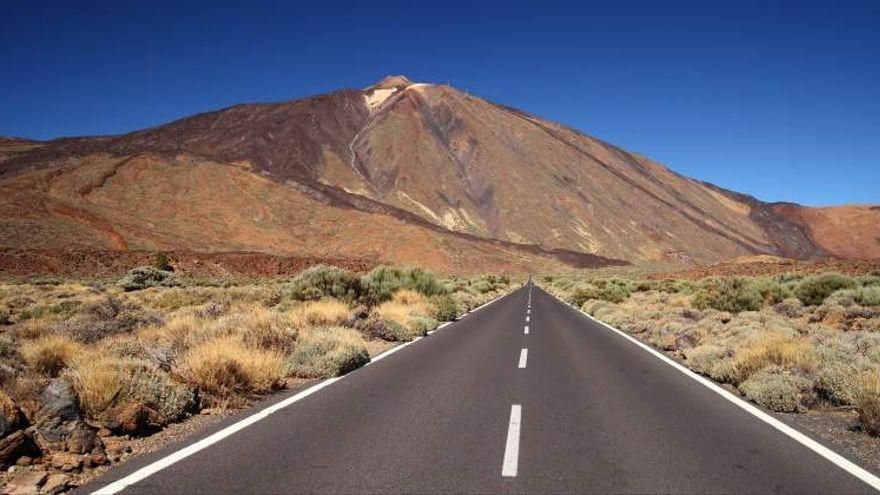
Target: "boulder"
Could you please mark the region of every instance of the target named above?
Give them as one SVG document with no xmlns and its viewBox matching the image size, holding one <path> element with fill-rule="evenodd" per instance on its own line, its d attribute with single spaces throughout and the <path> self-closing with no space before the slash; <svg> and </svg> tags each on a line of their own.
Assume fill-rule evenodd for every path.
<svg viewBox="0 0 880 495">
<path fill-rule="evenodd" d="M 152 428 L 156 428 L 159 422 L 159 414 L 155 411 L 142 403 L 136 402 L 130 402 L 113 409 L 109 414 L 112 419 L 112 423 L 115 429 L 126 434 L 131 434 L 133 435 L 145 433 Z"/>
<path fill-rule="evenodd" d="M 41 395 L 42 406 L 35 418 L 35 430 L 34 439 L 40 449 L 46 452 L 58 452 L 69 451 L 79 454 L 88 453 L 93 449 L 98 441 L 94 429 L 83 421 L 82 412 L 79 406 L 78 398 L 71 384 L 63 378 L 55 378 L 46 388 Z"/>
<path fill-rule="evenodd" d="M 42 393 L 40 397 L 42 406 L 38 414 L 38 420 L 42 418 L 57 418 L 63 421 L 82 419 L 82 412 L 79 406 L 78 397 L 71 383 L 63 378 L 57 378 L 52 380 Z"/>
</svg>

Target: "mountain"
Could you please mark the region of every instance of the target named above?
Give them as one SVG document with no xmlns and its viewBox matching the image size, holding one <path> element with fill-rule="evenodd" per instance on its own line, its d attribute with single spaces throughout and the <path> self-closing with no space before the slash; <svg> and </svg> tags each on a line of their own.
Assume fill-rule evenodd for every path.
<svg viewBox="0 0 880 495">
<path fill-rule="evenodd" d="M 801 259 L 825 257 L 880 258 L 880 208 L 871 206 L 812 209 L 789 203 L 768 203 L 675 173 L 661 164 L 559 124 L 441 85 L 413 83 L 402 76 L 390 76 L 363 90 L 348 89 L 281 103 L 239 105 L 120 136 L 64 138 L 46 142 L 0 139 L 0 246 L 7 249 L 74 249 L 243 251 L 310 256 L 368 257 L 372 260 L 425 265 L 448 271 L 555 269 L 629 263 L 706 263 L 759 254 Z"/>
</svg>

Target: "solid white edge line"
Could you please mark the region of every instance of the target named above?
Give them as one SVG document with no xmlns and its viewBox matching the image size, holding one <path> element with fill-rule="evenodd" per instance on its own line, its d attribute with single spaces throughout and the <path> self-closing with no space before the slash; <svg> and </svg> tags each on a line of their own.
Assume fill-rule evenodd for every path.
<svg viewBox="0 0 880 495">
<path fill-rule="evenodd" d="M 502 468 L 502 477 L 516 477 L 518 470 L 518 461 L 520 437 L 521 415 L 521 405 L 517 404 L 512 404 L 511 411 Z"/>
<path fill-rule="evenodd" d="M 574 308 L 586 317 L 643 349 L 687 376 L 693 379 L 732 403 L 799 443 L 880 492 L 880 478 L 864 469 L 810 437 L 804 434 L 765 412 L 756 406 L 740 398 L 709 379 L 694 372 L 676 361 L 625 332 L 595 318 L 582 310 Z M 565 302 L 548 291 L 544 291 L 560 301 Z"/>
<path fill-rule="evenodd" d="M 112 495 L 136 483 L 141 481 L 166 468 L 244 429 L 276 412 L 293 404 L 344 378 L 348 377 L 394 353 L 419 341 L 424 337 L 418 337 L 410 341 L 403 343 L 385 351 L 374 357 L 364 366 L 345 375 L 326 379 L 284 400 L 260 410 L 205 438 L 187 446 L 171 454 L 145 466 L 122 478 L 92 492 L 95 495 Z M 515 292 L 512 291 L 469 311 L 465 316 L 473 313 Z M 427 334 L 429 335 L 448 326 L 451 322 L 446 322 Z"/>
<path fill-rule="evenodd" d="M 518 368 L 522 369 L 526 368 L 527 362 L 528 353 L 528 349 L 527 348 L 523 348 L 520 355 L 519 359 Z"/>
</svg>

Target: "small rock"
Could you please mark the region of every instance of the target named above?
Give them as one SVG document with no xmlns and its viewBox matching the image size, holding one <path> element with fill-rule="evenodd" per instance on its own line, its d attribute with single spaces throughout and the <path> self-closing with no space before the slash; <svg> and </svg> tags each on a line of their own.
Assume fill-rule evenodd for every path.
<svg viewBox="0 0 880 495">
<path fill-rule="evenodd" d="M 109 464 L 109 460 L 106 454 L 98 453 L 93 453 L 90 457 L 93 464 L 97 466 Z"/>
<path fill-rule="evenodd" d="M 97 436 L 101 438 L 107 437 L 112 435 L 112 431 L 110 429 L 106 428 L 100 428 L 97 432 Z"/>
<path fill-rule="evenodd" d="M 662 346 L 663 350 L 670 351 L 679 351 L 695 347 L 697 343 L 695 338 L 688 334 L 675 334 L 668 337 Z"/>
<path fill-rule="evenodd" d="M 39 487 L 43 484 L 47 477 L 47 472 L 44 470 L 23 470 L 16 471 L 15 475 L 7 487 L 4 488 L 4 492 L 13 495 L 39 495 Z"/>
<path fill-rule="evenodd" d="M 66 490 L 70 486 L 71 476 L 64 474 L 53 474 L 48 477 L 40 490 L 40 495 L 56 495 Z"/>
<path fill-rule="evenodd" d="M 16 458 L 19 451 L 25 442 L 26 436 L 22 430 L 18 430 L 9 435 L 4 438 L 0 439 L 0 463 L 6 463 L 11 461 Z"/>
<path fill-rule="evenodd" d="M 81 425 L 81 427 L 72 430 L 68 436 L 66 442 L 66 446 L 69 451 L 82 454 L 90 452 L 95 446 L 97 441 L 95 432 L 85 425 Z"/>
<path fill-rule="evenodd" d="M 18 407 L 12 399 L 4 392 L 0 389 L 0 438 L 5 436 L 24 426 L 23 423 L 23 415 Z"/>
<path fill-rule="evenodd" d="M 114 438 L 104 438 L 104 448 L 105 452 L 109 455 L 121 455 L 124 451 L 125 447 L 122 441 L 118 439 Z"/>
<path fill-rule="evenodd" d="M 64 452 L 52 454 L 51 461 L 51 466 L 62 471 L 69 472 L 81 469 L 83 462 L 82 456 L 74 453 Z"/>
<path fill-rule="evenodd" d="M 22 466 L 22 467 L 31 465 L 32 464 L 34 460 L 32 457 L 26 456 L 22 456 L 17 459 L 16 464 L 18 466 Z"/>
</svg>

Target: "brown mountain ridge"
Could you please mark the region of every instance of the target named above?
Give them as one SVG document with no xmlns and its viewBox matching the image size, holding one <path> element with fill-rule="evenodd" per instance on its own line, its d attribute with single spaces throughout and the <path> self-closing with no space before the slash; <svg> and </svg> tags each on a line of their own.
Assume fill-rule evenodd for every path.
<svg viewBox="0 0 880 495">
<path fill-rule="evenodd" d="M 0 139 L 0 247 L 9 250 L 48 249 L 177 250 L 208 252 L 254 251 L 275 255 L 367 258 L 379 262 L 420 264 L 447 271 L 527 270 L 668 262 L 702 264 L 761 254 L 799 259 L 880 257 L 880 211 L 871 205 L 813 209 L 787 203 L 773 204 L 684 177 L 651 160 L 553 122 L 441 85 L 412 83 L 403 76 L 391 76 L 363 90 L 348 89 L 282 103 L 238 105 L 120 136 L 65 138 L 46 142 Z"/>
</svg>

